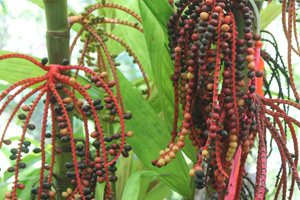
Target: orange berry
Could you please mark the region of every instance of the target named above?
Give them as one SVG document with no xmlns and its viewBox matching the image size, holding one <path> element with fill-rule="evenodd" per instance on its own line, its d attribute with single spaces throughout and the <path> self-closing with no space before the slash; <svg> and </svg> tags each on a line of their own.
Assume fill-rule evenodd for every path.
<svg viewBox="0 0 300 200">
<path fill-rule="evenodd" d="M 50 197 L 55 197 L 56 193 L 55 191 L 49 191 L 49 193 L 48 193 Z"/>
<path fill-rule="evenodd" d="M 73 100 L 69 97 L 67 97 L 63 99 L 63 103 L 67 104 L 71 102 Z"/>
<path fill-rule="evenodd" d="M 64 128 L 60 130 L 60 135 L 64 136 L 68 134 L 69 131 L 68 128 Z"/>
<path fill-rule="evenodd" d="M 91 88 L 92 86 L 93 85 L 89 84 L 83 87 L 85 88 L 83 89 L 87 90 Z"/>
<path fill-rule="evenodd" d="M 174 49 L 175 53 L 179 54 L 177 53 L 181 53 L 182 49 L 181 47 L 177 47 Z"/>
<path fill-rule="evenodd" d="M 209 16 L 210 15 L 206 12 L 201 12 L 200 15 L 201 19 L 204 20 L 208 20 Z"/>
<path fill-rule="evenodd" d="M 68 192 L 63 192 L 62 195 L 63 198 L 67 198 L 69 196 Z"/>
<path fill-rule="evenodd" d="M 230 142 L 237 141 L 237 136 L 235 135 L 230 135 L 229 140 Z"/>
<path fill-rule="evenodd" d="M 125 133 L 127 137 L 131 137 L 135 134 L 131 131 L 128 131 Z"/>
<path fill-rule="evenodd" d="M 6 198 L 11 198 L 12 197 L 12 193 L 10 192 L 6 192 L 5 195 Z"/>
<path fill-rule="evenodd" d="M 5 97 L 8 93 L 6 90 L 2 92 L 1 95 L 3 97 Z"/>
<path fill-rule="evenodd" d="M 20 108 L 24 111 L 29 111 L 30 110 L 29 106 L 25 105 L 24 105 Z"/>
<path fill-rule="evenodd" d="M 77 104 L 79 107 L 83 107 L 81 106 L 85 103 L 83 101 L 79 100 L 78 102 L 77 100 Z"/>
<path fill-rule="evenodd" d="M 106 72 L 101 72 L 100 77 L 103 78 L 107 77 L 108 75 L 108 73 Z"/>
<path fill-rule="evenodd" d="M 253 61 L 254 60 L 254 56 L 252 55 L 247 55 L 245 58 L 246 61 L 249 62 Z"/>
<path fill-rule="evenodd" d="M 255 62 L 254 61 L 250 61 L 252 62 L 248 63 L 247 68 L 251 70 L 254 70 L 255 68 Z"/>
<path fill-rule="evenodd" d="M 208 83 L 207 86 L 208 91 L 209 90 L 213 90 L 213 86 L 214 88 L 213 83 Z"/>
<path fill-rule="evenodd" d="M 226 178 L 223 174 L 219 174 L 218 179 L 217 177 L 218 182 L 222 183 L 223 182 L 227 179 Z"/>
<path fill-rule="evenodd" d="M 98 177 L 97 180 L 100 184 L 101 183 L 105 181 L 105 177 Z"/>
</svg>

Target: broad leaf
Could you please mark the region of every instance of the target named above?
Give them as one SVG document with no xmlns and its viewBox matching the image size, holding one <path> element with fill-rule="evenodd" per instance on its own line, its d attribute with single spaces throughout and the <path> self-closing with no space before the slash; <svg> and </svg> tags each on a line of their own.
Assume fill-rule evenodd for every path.
<svg viewBox="0 0 300 200">
<path fill-rule="evenodd" d="M 118 163 L 118 169 L 116 173 L 118 180 L 116 183 L 116 189 L 117 187 L 116 194 L 116 199 L 121 199 L 125 185 L 131 174 L 132 169 L 133 159 L 134 154 L 133 151 L 129 152 L 129 158 L 121 157 L 119 162 Z"/>
<path fill-rule="evenodd" d="M 28 61 L 24 59 L 16 58 L 11 58 L 9 59 L 1 60 L 0 63 L 0 70 L 1 80 L 8 81 L 6 82 L 14 83 L 26 78 L 35 77 L 36 77 L 40 76 L 44 74 L 44 70 Z M 14 52 L 12 52 L 1 50 L 0 55 L 8 54 Z"/>
<path fill-rule="evenodd" d="M 97 181 L 97 185 L 96 188 L 97 188 L 95 196 L 97 200 L 103 200 L 104 198 L 103 199 L 104 195 L 105 183 L 98 183 Z"/>
<path fill-rule="evenodd" d="M 152 180 L 157 177 L 166 177 L 171 176 L 170 174 L 166 173 L 160 173 L 152 171 L 138 171 L 134 173 L 133 173 L 128 180 L 124 189 L 122 200 L 129 200 L 127 199 L 134 200 L 142 200 L 145 192 L 146 192 L 149 185 Z"/>
<path fill-rule="evenodd" d="M 136 89 L 133 89 L 131 84 L 119 71 L 118 74 L 122 93 L 128 95 L 123 95 L 124 104 L 127 110 L 130 110 L 133 114 L 132 119 L 126 122 L 126 130 L 132 130 L 135 134 L 133 138 L 128 138 L 128 141 L 137 155 L 146 166 L 148 169 L 162 173 L 168 173 L 171 175 L 167 177 L 161 177 L 161 180 L 165 182 L 168 186 L 187 198 L 192 194 L 189 185 L 188 167 L 181 153 L 178 153 L 176 159 L 172 160 L 167 166 L 160 168 L 152 166 L 151 161 L 159 156 L 158 153 L 161 149 L 166 148 L 166 144 L 170 141 L 171 137 L 169 132 L 163 121 L 158 116 L 151 108 L 149 104 L 139 93 Z"/>
<path fill-rule="evenodd" d="M 162 183 L 159 183 L 153 188 L 148 192 L 144 198 L 144 200 L 161 200 L 165 198 L 170 191 L 170 188 L 165 184 L 161 182 Z"/>
<path fill-rule="evenodd" d="M 155 17 L 159 22 L 161 26 L 164 30 L 165 33 L 167 30 L 166 25 L 168 21 L 170 16 L 171 16 L 174 11 L 172 9 L 170 5 L 167 1 L 163 1 L 143 0 L 144 4 L 149 8 Z"/>
<path fill-rule="evenodd" d="M 171 132 L 173 120 L 170 116 L 173 116 L 174 102 L 173 95 L 170 95 L 173 90 L 172 83 L 169 78 L 173 71 L 173 64 L 168 51 L 167 50 L 164 45 L 164 40 L 166 35 L 161 28 L 159 24 L 151 12 L 144 3 L 140 0 L 139 2 L 140 10 L 143 21 L 143 25 L 145 32 L 144 34 L 151 62 L 152 70 L 154 78 L 155 83 L 157 87 L 161 98 L 163 110 L 166 122 L 170 132 Z"/>
</svg>

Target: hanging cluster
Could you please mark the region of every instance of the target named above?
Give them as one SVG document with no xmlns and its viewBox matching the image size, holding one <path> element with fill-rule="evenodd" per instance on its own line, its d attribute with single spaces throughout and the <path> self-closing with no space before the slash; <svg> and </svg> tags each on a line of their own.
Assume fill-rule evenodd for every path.
<svg viewBox="0 0 300 200">
<path fill-rule="evenodd" d="M 257 135 L 259 140 L 257 167 L 256 187 L 254 193 L 255 199 L 264 199 L 266 188 L 267 151 L 265 141 L 266 136 L 265 128 L 268 128 L 282 153 L 283 165 L 288 161 L 293 171 L 292 182 L 297 181 L 299 187 L 300 183 L 296 168 L 298 155 L 295 161 L 291 157 L 285 145 L 285 137 L 278 133 L 273 124 L 269 123 L 266 114 L 271 115 L 276 119 L 280 117 L 297 125 L 297 121 L 291 118 L 277 106 L 275 111 L 267 110 L 266 106 L 276 107 L 275 103 L 283 103 L 275 100 L 264 99 L 262 91 L 262 79 L 264 72 L 259 70 L 260 52 L 260 35 L 252 33 L 252 26 L 255 20 L 255 16 L 248 6 L 248 0 L 208 0 L 204 1 L 196 0 L 182 0 L 175 2 L 176 10 L 170 18 L 168 23 L 169 45 L 174 63 L 174 74 L 170 77 L 173 82 L 175 95 L 174 122 L 171 141 L 165 149 L 159 152 L 160 156 L 157 160 L 153 160 L 152 164 L 159 167 L 163 166 L 170 162 L 185 145 L 186 135 L 190 139 L 198 152 L 198 162 L 190 171 L 190 175 L 195 178 L 196 187 L 200 189 L 206 187 L 211 198 L 212 193 L 209 189 L 208 185 L 218 193 L 218 199 L 239 199 L 241 195 L 253 195 L 244 191 L 243 177 L 245 172 L 245 162 Z M 226 193 L 226 189 L 229 189 L 229 176 L 236 173 L 237 180 L 234 189 Z M 179 104 L 181 104 L 183 119 L 178 127 L 179 113 Z M 293 132 L 292 134 L 294 141 L 296 156 L 298 154 L 297 141 Z M 236 16 L 243 18 L 243 23 L 236 26 Z M 238 168 L 232 171 L 234 162 L 238 162 Z M 286 101 L 285 103 L 297 107 L 296 104 Z M 229 197 L 233 190 L 234 196 Z M 281 121 L 276 121 L 279 127 Z"/>
<path fill-rule="evenodd" d="M 141 63 L 138 58 L 134 52 L 127 43 L 120 38 L 112 34 L 107 32 L 103 28 L 103 24 L 107 23 L 128 26 L 137 30 L 143 33 L 143 28 L 138 24 L 143 22 L 142 21 L 139 15 L 129 9 L 119 5 L 111 3 L 96 3 L 85 8 L 85 11 L 78 16 L 73 16 L 69 17 L 69 22 L 71 25 L 75 23 L 79 23 L 82 27 L 77 34 L 74 39 L 71 45 L 70 50 L 70 56 L 72 53 L 73 49 L 76 44 L 78 39 L 81 37 L 80 41 L 83 42 L 83 49 L 80 50 L 81 56 L 78 62 L 78 65 L 84 65 L 84 59 L 86 59 L 87 66 L 93 67 L 95 72 L 99 73 L 100 77 L 109 85 L 110 84 L 116 85 L 116 95 L 117 99 L 120 104 L 122 110 L 124 113 L 124 107 L 122 99 L 116 68 L 119 64 L 113 60 L 119 55 L 111 55 L 105 43 L 110 39 L 115 41 L 122 45 L 129 54 L 129 55 L 133 57 L 133 62 L 138 64 L 139 68 L 141 71 L 144 79 L 147 86 L 147 94 L 146 99 L 148 99 L 150 95 L 150 86 L 148 80 Z M 123 11 L 127 13 L 131 16 L 135 18 L 138 22 L 132 23 L 124 20 L 114 19 L 109 19 L 103 16 L 95 16 L 93 12 L 103 8 L 110 8 Z M 113 75 L 113 80 L 109 81 L 108 72 L 108 67 L 106 63 L 106 59 Z"/>
<path fill-rule="evenodd" d="M 300 97 L 295 84 L 293 75 L 292 62 L 292 52 L 296 53 L 299 57 L 300 55 L 300 45 L 298 39 L 297 29 L 296 24 L 296 1 L 294 0 L 286 1 L 288 0 L 283 0 L 282 3 L 282 22 L 284 33 L 287 39 L 287 43 L 288 53 L 287 57 L 288 69 L 292 89 L 295 95 L 297 100 L 300 100 Z M 296 43 L 296 48 L 293 44 L 293 36 Z M 288 24 L 286 21 L 286 16 L 288 10 Z"/>
<path fill-rule="evenodd" d="M 19 147 L 11 149 L 11 154 L 10 159 L 16 161 L 15 165 L 8 168 L 8 171 L 15 174 L 15 179 L 13 183 L 12 191 L 5 193 L 6 200 L 12 199 L 16 199 L 18 190 L 24 189 L 25 185 L 19 181 L 19 175 L 26 166 L 26 163 L 22 162 L 22 155 L 29 153 L 30 142 L 26 140 L 25 134 L 35 129 L 37 125 L 31 123 L 33 118 L 37 119 L 41 117 L 35 110 L 39 104 L 44 103 L 44 108 L 40 126 L 41 130 L 41 136 L 40 147 L 33 149 L 33 153 L 41 155 L 40 179 L 34 185 L 31 191 L 31 195 L 33 199 L 54 199 L 55 195 L 70 199 L 94 199 L 96 183 L 106 182 L 105 193 L 105 199 L 109 198 L 111 194 L 110 182 L 115 182 L 118 178 L 113 174 L 116 170 L 115 163 L 121 154 L 126 158 L 131 148 L 129 145 L 125 145 L 125 136 L 129 137 L 133 136 L 133 132 L 129 131 L 125 132 L 124 119 L 128 119 L 132 116 L 123 113 L 117 101 L 108 85 L 93 71 L 83 66 L 68 66 L 68 61 L 64 60 L 62 65 L 55 65 L 53 64 L 46 66 L 47 59 L 43 59 L 41 63 L 34 59 L 28 56 L 20 54 L 8 54 L 0 56 L 0 61 L 5 59 L 14 58 L 26 59 L 46 71 L 46 75 L 25 79 L 13 84 L 1 93 L 0 100 L 2 104 L 0 111 L 0 116 L 4 112 L 13 100 L 19 95 L 24 95 L 13 110 L 6 123 L 0 142 L 0 149 L 3 144 L 9 145 L 14 143 L 7 138 L 7 134 L 10 130 L 9 126 L 15 117 L 23 121 L 20 137 Z M 69 189 L 61 194 L 56 194 L 56 190 L 52 183 L 53 179 L 55 175 L 53 171 L 56 154 L 63 153 L 64 150 L 57 148 L 55 144 L 59 140 L 62 142 L 68 142 L 72 145 L 70 150 L 74 161 L 65 163 L 65 167 L 69 169 L 66 175 L 73 179 L 70 184 L 74 185 L 74 190 Z M 110 136 L 104 134 L 100 122 L 99 112 L 105 108 L 110 109 L 110 120 L 118 119 L 121 131 Z M 74 111 L 78 112 L 83 123 L 85 138 L 83 139 L 76 138 L 70 121 L 69 112 Z M 74 78 L 63 75 L 64 72 L 69 70 L 79 70 L 84 72 L 92 77 L 92 83 L 84 86 L 82 85 Z M 103 99 L 92 99 L 87 91 L 94 85 L 108 95 Z M 47 138 L 51 139 L 52 148 L 50 162 L 46 163 L 45 141 Z M 88 123 L 89 120 L 94 122 L 94 129 L 90 130 Z M 33 102 L 28 101 L 30 97 L 36 98 Z M 26 93 L 26 89 L 34 87 L 30 92 Z M 89 141 L 91 136 L 94 141 Z M 93 155 L 91 151 L 97 152 Z"/>
</svg>

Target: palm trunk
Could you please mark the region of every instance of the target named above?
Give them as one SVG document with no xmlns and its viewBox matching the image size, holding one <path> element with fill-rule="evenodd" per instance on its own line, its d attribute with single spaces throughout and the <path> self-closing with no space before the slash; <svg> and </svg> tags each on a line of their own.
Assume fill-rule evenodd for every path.
<svg viewBox="0 0 300 200">
<path fill-rule="evenodd" d="M 69 33 L 68 18 L 67 13 L 68 11 L 67 0 L 44 0 L 45 11 L 47 27 L 46 37 L 49 62 L 51 64 L 62 64 L 62 59 L 69 59 L 69 40 L 70 38 Z M 56 149 L 61 149 L 63 153 L 55 155 L 55 163 L 53 171 L 55 175 L 55 183 L 60 193 L 67 190 L 67 188 L 71 187 L 71 179 L 66 176 L 67 168 L 63 167 L 66 162 L 72 162 L 73 160 L 71 149 L 71 144 L 68 142 L 63 144 L 60 140 L 56 140 Z M 72 116 L 69 116 L 71 123 L 72 125 Z M 70 72 L 63 74 L 70 76 Z M 65 94 L 60 94 L 63 99 Z"/>
</svg>

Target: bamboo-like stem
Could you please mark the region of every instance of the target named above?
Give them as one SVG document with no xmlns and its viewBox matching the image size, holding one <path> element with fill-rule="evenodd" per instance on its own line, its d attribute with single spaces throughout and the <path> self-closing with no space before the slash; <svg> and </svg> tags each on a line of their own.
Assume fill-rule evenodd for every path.
<svg viewBox="0 0 300 200">
<path fill-rule="evenodd" d="M 46 35 L 48 55 L 50 65 L 51 64 L 62 64 L 62 59 L 69 59 L 69 31 L 67 11 L 67 0 L 43 0 L 44 2 L 45 11 L 47 27 L 47 31 Z M 55 145 L 57 149 L 61 149 L 63 153 L 55 155 L 55 161 L 53 173 L 56 174 L 55 183 L 60 193 L 67 190 L 68 187 L 71 187 L 71 179 L 66 176 L 67 168 L 64 167 L 65 162 L 72 162 L 73 160 L 71 150 L 71 143 L 63 143 L 57 139 Z M 70 76 L 70 71 L 64 74 Z M 73 119 L 70 115 L 68 119 Z M 61 93 L 62 98 L 64 98 Z"/>
</svg>

